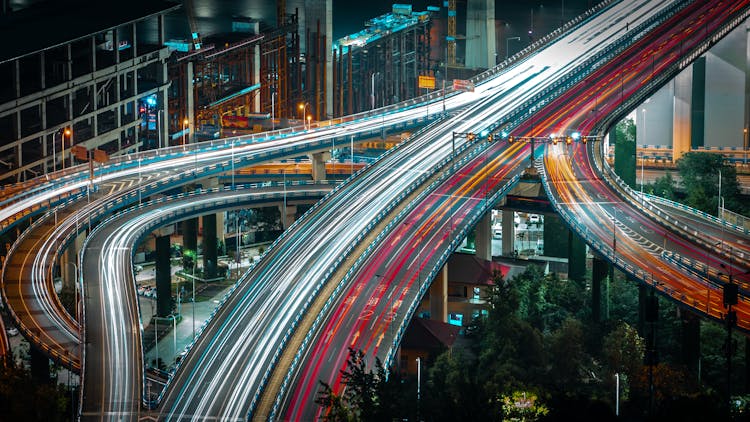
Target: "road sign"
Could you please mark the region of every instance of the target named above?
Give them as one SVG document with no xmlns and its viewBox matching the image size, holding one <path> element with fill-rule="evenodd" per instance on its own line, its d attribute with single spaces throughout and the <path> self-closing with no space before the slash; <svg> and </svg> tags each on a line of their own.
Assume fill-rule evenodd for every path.
<svg viewBox="0 0 750 422">
<path fill-rule="evenodd" d="M 93 152 L 93 157 L 94 161 L 101 163 L 104 163 L 108 161 L 108 155 L 104 150 L 98 149 L 94 149 Z"/>
<path fill-rule="evenodd" d="M 434 89 L 436 85 L 435 78 L 436 77 L 432 76 L 419 75 L 418 78 L 418 87 L 421 88 Z"/>
<path fill-rule="evenodd" d="M 474 83 L 468 80 L 453 79 L 453 89 L 463 91 L 474 92 L 474 87 L 475 89 Z"/>
<path fill-rule="evenodd" d="M 84 146 L 80 145 L 75 145 L 70 148 L 71 153 L 76 159 L 80 161 L 84 161 L 88 160 L 88 151 Z"/>
</svg>

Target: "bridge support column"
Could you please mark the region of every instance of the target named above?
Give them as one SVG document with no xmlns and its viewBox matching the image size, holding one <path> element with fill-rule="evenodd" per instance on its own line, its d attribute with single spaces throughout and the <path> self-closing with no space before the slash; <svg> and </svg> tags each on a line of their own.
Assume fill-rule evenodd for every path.
<svg viewBox="0 0 750 422">
<path fill-rule="evenodd" d="M 216 214 L 203 215 L 203 259 L 204 279 L 210 279 L 215 278 L 217 274 L 217 240 L 216 231 L 217 223 Z"/>
<path fill-rule="evenodd" d="M 311 169 L 312 179 L 315 181 L 327 180 L 325 163 L 330 159 L 330 152 L 318 152 L 310 155 L 311 165 Z"/>
<path fill-rule="evenodd" d="M 164 236 L 157 236 L 155 240 L 156 259 L 155 262 L 155 273 L 157 297 L 157 317 L 167 317 L 172 312 L 171 279 L 170 244 L 170 236 L 166 235 Z"/>
<path fill-rule="evenodd" d="M 278 206 L 282 220 L 282 226 L 283 230 L 285 230 L 294 223 L 295 219 L 296 219 L 297 207 L 296 205 L 286 205 L 282 204 Z"/>
<path fill-rule="evenodd" d="M 693 76 L 692 67 L 688 67 L 677 74 L 673 82 L 674 86 L 673 115 L 673 132 L 672 137 L 673 141 L 672 162 L 676 161 L 686 153 L 690 151 L 691 143 L 691 121 L 692 77 Z"/>
<path fill-rule="evenodd" d="M 621 136 L 618 136 L 618 131 L 614 130 L 610 130 L 610 138 L 615 143 L 614 164 L 613 168 L 616 174 L 626 183 L 632 188 L 636 189 L 636 178 L 635 174 L 636 164 L 636 140 Z"/>
<path fill-rule="evenodd" d="M 682 310 L 681 315 L 682 347 L 682 358 L 683 362 L 691 373 L 697 376 L 698 373 L 700 353 L 700 320 L 696 315 L 691 312 Z"/>
<path fill-rule="evenodd" d="M 477 224 L 475 230 L 475 244 L 476 256 L 487 261 L 492 261 L 492 246 L 491 242 L 492 238 L 491 233 L 492 228 L 491 225 L 491 211 L 488 211 L 480 220 Z"/>
<path fill-rule="evenodd" d="M 569 256 L 570 242 L 570 230 L 565 226 L 557 215 L 545 215 L 543 228 L 544 248 L 544 255 L 547 256 L 559 258 L 565 258 L 567 253 Z"/>
<path fill-rule="evenodd" d="M 515 233 L 514 212 L 511 210 L 502 210 L 502 256 L 513 256 L 515 251 L 514 245 Z"/>
<path fill-rule="evenodd" d="M 600 257 L 594 257 L 593 261 L 592 276 L 592 302 L 591 306 L 592 310 L 592 317 L 595 322 L 600 322 L 602 319 L 602 282 L 607 276 L 609 269 L 609 263 Z"/>
<path fill-rule="evenodd" d="M 574 280 L 584 280 L 586 273 L 586 244 L 578 235 L 571 230 L 568 230 L 568 278 Z"/>
<path fill-rule="evenodd" d="M 189 250 L 193 251 L 197 253 L 197 241 L 198 221 L 198 217 L 192 218 L 182 221 L 181 226 L 182 226 L 183 250 Z"/>
<path fill-rule="evenodd" d="M 638 283 L 638 324 L 637 328 L 640 335 L 645 337 L 646 333 L 646 323 L 645 319 L 647 296 L 647 288 L 645 285 Z M 631 277 L 629 280 L 633 280 Z"/>
<path fill-rule="evenodd" d="M 691 96 L 691 147 L 694 148 L 705 145 L 705 128 L 706 72 L 706 56 L 701 56 L 696 59 L 692 65 Z"/>
<path fill-rule="evenodd" d="M 86 235 L 80 234 L 75 238 L 62 257 L 61 262 L 61 270 L 64 286 L 71 286 L 75 287 L 76 281 L 76 271 L 78 264 L 78 253 L 81 249 Z"/>
<path fill-rule="evenodd" d="M 430 311 L 431 319 L 447 323 L 447 296 L 448 274 L 448 264 L 446 263 L 442 269 L 439 276 L 435 279 L 430 287 Z"/>
<path fill-rule="evenodd" d="M 43 383 L 50 383 L 50 359 L 35 346 L 32 343 L 29 347 L 31 374 L 35 381 Z"/>
</svg>

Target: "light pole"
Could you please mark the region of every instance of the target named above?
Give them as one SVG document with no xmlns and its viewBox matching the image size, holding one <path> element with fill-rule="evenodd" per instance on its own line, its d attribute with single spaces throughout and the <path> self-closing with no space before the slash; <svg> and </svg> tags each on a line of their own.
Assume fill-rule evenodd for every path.
<svg viewBox="0 0 750 422">
<path fill-rule="evenodd" d="M 309 117 L 308 119 L 306 113 L 307 107 L 311 105 L 307 102 L 303 103 L 299 103 L 298 107 L 301 111 L 302 109 L 303 126 L 304 127 L 306 120 L 308 123 L 306 129 L 309 130 Z"/>
<path fill-rule="evenodd" d="M 65 167 L 65 137 L 71 137 L 72 133 L 71 129 L 66 127 L 63 132 L 61 136 L 61 154 L 62 168 L 64 171 Z"/>
<path fill-rule="evenodd" d="M 643 201 L 644 174 L 644 155 L 642 150 L 641 157 L 641 180 L 640 187 L 641 197 Z M 644 144 L 642 145 L 646 145 L 646 109 L 644 108 L 642 109 L 643 115 L 643 128 L 644 138 L 643 140 Z"/>
<path fill-rule="evenodd" d="M 195 272 L 196 264 L 197 264 L 194 259 L 192 270 L 192 323 L 193 335 L 193 339 L 195 339 Z M 197 259 L 197 255 L 196 253 L 196 257 Z"/>
<path fill-rule="evenodd" d="M 620 380 L 619 373 L 615 373 L 616 387 L 616 393 L 615 410 L 616 416 L 619 416 L 619 398 Z"/>
<path fill-rule="evenodd" d="M 506 55 L 505 59 L 507 60 L 509 56 L 509 41 L 513 40 L 520 41 L 521 38 L 517 36 L 516 37 L 512 37 L 506 38 Z"/>
<path fill-rule="evenodd" d="M 276 92 L 272 92 L 272 96 L 271 94 L 272 100 L 272 111 L 271 109 L 272 130 L 275 130 L 275 100 Z"/>
<path fill-rule="evenodd" d="M 189 123 L 189 119 L 185 118 L 182 123 L 183 123 L 182 130 L 182 135 L 183 152 L 186 148 L 186 128 Z"/>
<path fill-rule="evenodd" d="M 417 356 L 416 360 L 417 364 L 417 417 L 417 421 L 419 421 L 420 394 L 421 392 L 420 390 L 421 386 L 421 358 Z"/>
</svg>

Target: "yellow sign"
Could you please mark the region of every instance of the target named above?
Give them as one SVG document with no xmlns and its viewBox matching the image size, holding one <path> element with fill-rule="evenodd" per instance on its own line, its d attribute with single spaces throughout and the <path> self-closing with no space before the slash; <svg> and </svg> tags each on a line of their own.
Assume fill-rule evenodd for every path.
<svg viewBox="0 0 750 422">
<path fill-rule="evenodd" d="M 436 77 L 430 76 L 419 75 L 418 78 L 418 87 L 421 88 L 434 89 L 436 85 L 435 78 Z"/>
</svg>

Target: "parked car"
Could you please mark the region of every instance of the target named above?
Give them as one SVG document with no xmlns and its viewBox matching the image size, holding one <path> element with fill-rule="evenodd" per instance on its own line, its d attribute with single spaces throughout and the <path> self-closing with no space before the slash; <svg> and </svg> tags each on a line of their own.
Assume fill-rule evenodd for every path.
<svg viewBox="0 0 750 422">
<path fill-rule="evenodd" d="M 6 330 L 7 335 L 11 337 L 18 335 L 19 333 L 18 329 L 14 327 L 11 327 Z"/>
<path fill-rule="evenodd" d="M 539 223 L 540 221 L 540 216 L 536 214 L 530 214 L 528 218 L 529 223 Z"/>
</svg>

